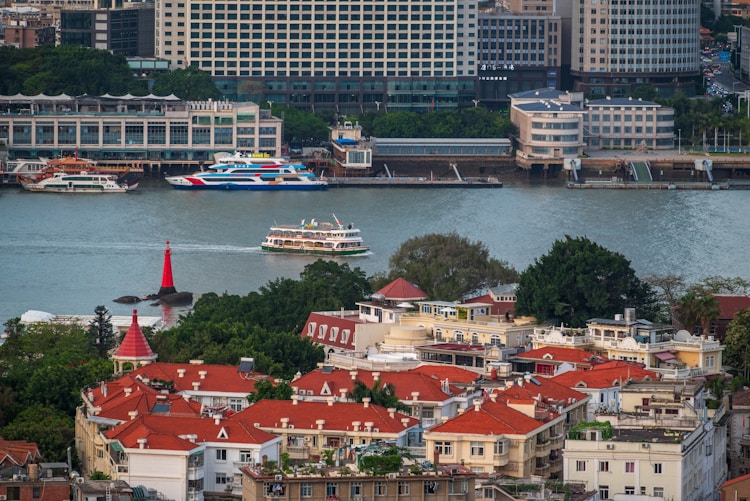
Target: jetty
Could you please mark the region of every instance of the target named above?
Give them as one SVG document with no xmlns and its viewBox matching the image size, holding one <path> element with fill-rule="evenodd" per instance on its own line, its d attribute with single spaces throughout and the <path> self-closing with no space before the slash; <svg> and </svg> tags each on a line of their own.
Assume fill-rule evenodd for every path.
<svg viewBox="0 0 750 501">
<path fill-rule="evenodd" d="M 503 188 L 503 183 L 495 178 L 473 178 L 451 179 L 434 179 L 422 177 L 336 177 L 332 178 L 328 177 L 327 180 L 329 188 L 361 187 L 364 188 Z"/>
</svg>

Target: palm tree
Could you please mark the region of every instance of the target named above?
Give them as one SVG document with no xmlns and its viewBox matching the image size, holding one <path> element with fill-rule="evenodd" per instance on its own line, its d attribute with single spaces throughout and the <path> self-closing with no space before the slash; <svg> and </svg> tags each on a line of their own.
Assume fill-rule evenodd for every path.
<svg viewBox="0 0 750 501">
<path fill-rule="evenodd" d="M 705 335 L 709 332 L 712 321 L 716 320 L 720 314 L 718 306 L 719 302 L 713 295 L 707 294 L 700 294 L 690 291 L 679 300 L 674 312 L 676 318 L 683 327 L 693 333 L 697 325 L 700 329 L 699 333 Z"/>
</svg>

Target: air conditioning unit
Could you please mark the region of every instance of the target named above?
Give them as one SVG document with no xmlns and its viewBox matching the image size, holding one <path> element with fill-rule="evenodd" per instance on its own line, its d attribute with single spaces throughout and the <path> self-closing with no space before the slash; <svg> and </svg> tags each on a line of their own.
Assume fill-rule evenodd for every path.
<svg viewBox="0 0 750 501">
<path fill-rule="evenodd" d="M 282 481 L 283 479 L 283 475 L 281 474 L 276 474 L 275 476 L 275 480 L 278 481 Z"/>
<path fill-rule="evenodd" d="M 393 472 L 387 474 L 387 478 L 390 479 L 395 480 L 397 477 L 398 476 L 397 473 Z"/>
<path fill-rule="evenodd" d="M 76 482 L 81 484 L 85 482 L 85 478 L 83 477 L 76 477 Z"/>
<path fill-rule="evenodd" d="M 615 449 L 615 445 L 613 444 L 606 444 L 606 448 L 609 450 L 613 450 Z"/>
<path fill-rule="evenodd" d="M 648 449 L 650 446 L 650 444 L 646 443 L 642 443 L 642 448 Z"/>
<path fill-rule="evenodd" d="M 311 437 L 307 436 L 304 438 L 305 442 L 309 442 L 311 441 Z"/>
<path fill-rule="evenodd" d="M 5 501 L 7 500 L 7 496 L 5 495 L 0 495 L 0 501 Z"/>
</svg>

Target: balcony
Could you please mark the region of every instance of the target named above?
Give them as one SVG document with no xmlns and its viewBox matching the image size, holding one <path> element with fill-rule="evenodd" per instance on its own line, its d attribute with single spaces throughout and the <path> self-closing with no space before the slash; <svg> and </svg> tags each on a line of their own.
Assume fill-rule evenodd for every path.
<svg viewBox="0 0 750 501">
<path fill-rule="evenodd" d="M 739 442 L 740 446 L 746 447 L 750 447 L 750 434 L 744 434 L 740 437 Z"/>
<path fill-rule="evenodd" d="M 739 468 L 744 469 L 750 469 L 750 457 L 740 457 L 738 458 L 737 459 L 737 464 Z"/>
<path fill-rule="evenodd" d="M 542 476 L 546 476 L 549 474 L 550 468 L 550 464 L 548 463 L 542 463 L 540 464 L 536 464 L 534 470 L 534 474 L 537 475 Z"/>
<path fill-rule="evenodd" d="M 538 458 L 543 458 L 548 457 L 552 449 L 551 443 L 552 442 L 548 441 L 544 443 L 537 443 L 535 450 L 535 456 Z"/>
<path fill-rule="evenodd" d="M 309 459 L 309 447 L 305 446 L 287 446 L 286 451 L 289 455 L 290 459 Z"/>
<path fill-rule="evenodd" d="M 550 445 L 552 450 L 559 449 L 563 448 L 564 442 L 564 434 L 560 434 L 550 437 Z"/>
<path fill-rule="evenodd" d="M 549 462 L 550 472 L 558 472 L 562 470 L 563 461 L 561 457 L 560 458 L 554 459 L 550 459 Z"/>
</svg>

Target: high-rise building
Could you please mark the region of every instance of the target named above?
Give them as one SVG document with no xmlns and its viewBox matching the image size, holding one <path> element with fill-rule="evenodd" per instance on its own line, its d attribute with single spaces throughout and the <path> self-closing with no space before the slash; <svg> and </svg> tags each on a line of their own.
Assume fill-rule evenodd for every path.
<svg viewBox="0 0 750 501">
<path fill-rule="evenodd" d="M 246 100 L 292 106 L 316 111 L 326 109 L 343 114 L 375 111 L 447 109 L 473 105 L 478 62 L 476 41 L 478 12 L 476 3 L 453 0 L 411 0 L 401 1 L 329 0 L 317 2 L 290 0 L 284 2 L 208 0 L 203 1 L 159 0 L 156 12 L 156 56 L 170 61 L 172 68 L 184 68 L 193 65 L 211 74 L 223 94 L 233 100 Z"/>
<path fill-rule="evenodd" d="M 574 88 L 596 96 L 627 97 L 639 85 L 652 85 L 663 96 L 669 96 L 679 91 L 689 96 L 694 95 L 694 80 L 699 74 L 700 4 L 699 0 L 573 0 L 572 45 L 571 72 L 575 82 Z"/>
</svg>

